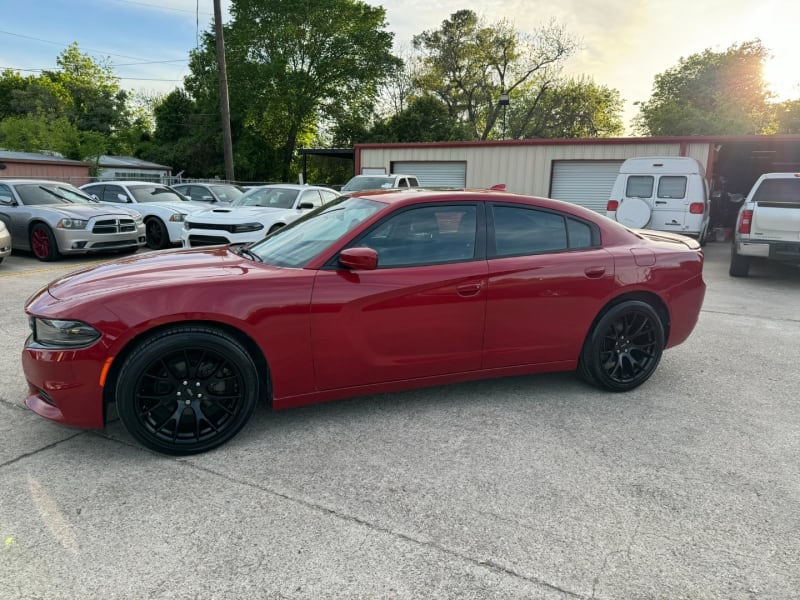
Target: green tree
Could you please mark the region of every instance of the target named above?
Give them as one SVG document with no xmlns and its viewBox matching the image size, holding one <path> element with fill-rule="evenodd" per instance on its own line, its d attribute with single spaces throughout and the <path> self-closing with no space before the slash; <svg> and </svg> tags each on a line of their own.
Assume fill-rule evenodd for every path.
<svg viewBox="0 0 800 600">
<path fill-rule="evenodd" d="M 722 52 L 715 52 L 709 49 L 679 60 L 678 65 L 656 76 L 651 97 L 648 101 L 640 103 L 640 111 L 634 123 L 637 132 L 646 135 L 661 136 L 684 135 L 733 135 L 771 133 L 771 111 L 768 102 L 771 96 L 763 77 L 763 65 L 769 54 L 758 39 L 733 46 Z"/>
<path fill-rule="evenodd" d="M 578 78 L 544 84 L 534 80 L 530 86 L 520 86 L 508 108 L 508 123 L 509 137 L 516 139 L 535 138 L 565 138 L 608 137 L 620 135 L 624 132 L 622 117 L 623 103 L 618 90 L 599 85 L 589 78 Z"/>
<path fill-rule="evenodd" d="M 261 145 L 280 150 L 277 166 L 281 179 L 291 179 L 295 149 L 300 139 L 312 139 L 321 120 L 341 113 L 364 98 L 375 97 L 379 84 L 399 62 L 391 53 L 392 34 L 386 31 L 385 9 L 357 0 L 233 0 L 231 7 L 232 20 L 225 30 L 232 122 L 235 149 L 249 135 L 258 136 Z M 192 74 L 187 82 L 187 88 L 195 99 L 204 102 L 215 98 L 216 69 L 212 61 L 213 45 L 207 43 L 191 60 Z"/>
<path fill-rule="evenodd" d="M 368 135 L 369 141 L 378 142 L 423 142 L 468 140 L 472 139 L 471 131 L 469 127 L 451 116 L 445 104 L 432 96 L 422 96 L 409 101 L 405 109 L 385 120 L 379 121 Z"/>
<path fill-rule="evenodd" d="M 775 133 L 790 134 L 796 134 L 800 133 L 800 99 L 782 102 L 774 105 L 776 130 Z"/>
<path fill-rule="evenodd" d="M 530 87 L 534 81 L 540 86 L 545 86 L 558 75 L 566 59 L 574 53 L 578 45 L 562 27 L 552 22 L 529 34 L 518 32 L 506 21 L 488 25 L 471 10 L 459 10 L 444 21 L 439 29 L 423 32 L 413 38 L 414 47 L 422 53 L 422 62 L 416 81 L 417 86 L 434 94 L 445 103 L 450 113 L 471 127 L 474 138 L 485 140 L 491 138 L 504 108 L 499 101 L 501 94 L 515 95 L 518 89 L 526 84 Z"/>
<path fill-rule="evenodd" d="M 58 56 L 57 61 L 60 71 L 44 72 L 43 76 L 60 85 L 66 92 L 71 100 L 66 111 L 66 117 L 82 131 L 95 131 L 109 135 L 119 128 L 129 124 L 129 113 L 127 105 L 128 94 L 120 89 L 118 81 L 106 59 L 96 61 L 86 54 L 81 53 L 77 43 L 73 43 Z"/>
</svg>

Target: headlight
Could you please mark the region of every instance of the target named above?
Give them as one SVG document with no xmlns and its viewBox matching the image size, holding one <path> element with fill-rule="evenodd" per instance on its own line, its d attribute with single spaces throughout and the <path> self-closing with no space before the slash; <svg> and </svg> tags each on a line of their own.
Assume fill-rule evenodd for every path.
<svg viewBox="0 0 800 600">
<path fill-rule="evenodd" d="M 56 226 L 57 228 L 68 229 L 85 229 L 87 225 L 88 221 L 84 219 L 63 218 L 59 221 Z"/>
<path fill-rule="evenodd" d="M 182 222 L 185 220 L 186 214 L 182 213 L 178 213 L 171 215 L 169 220 L 172 222 Z"/>
<path fill-rule="evenodd" d="M 257 231 L 261 230 L 265 227 L 260 223 L 255 222 L 251 223 L 247 223 L 239 224 L 234 225 L 232 233 L 241 233 Z"/>
<path fill-rule="evenodd" d="M 100 333 L 89 325 L 79 321 L 65 320 L 55 320 L 36 318 L 31 318 L 29 322 L 33 331 L 34 341 L 46 346 L 71 347 L 87 346 L 100 338 Z"/>
<path fill-rule="evenodd" d="M 143 216 L 139 214 L 138 214 L 134 217 L 134 221 L 137 226 L 143 224 Z"/>
</svg>

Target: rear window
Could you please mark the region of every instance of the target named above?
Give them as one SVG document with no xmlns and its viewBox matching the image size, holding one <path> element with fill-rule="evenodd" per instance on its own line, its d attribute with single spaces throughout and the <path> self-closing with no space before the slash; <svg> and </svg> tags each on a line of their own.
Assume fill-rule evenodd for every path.
<svg viewBox="0 0 800 600">
<path fill-rule="evenodd" d="M 765 201 L 795 203 L 800 202 L 800 178 L 785 179 L 765 179 L 761 183 L 754 194 L 753 199 L 754 202 Z"/>
<path fill-rule="evenodd" d="M 687 185 L 687 177 L 683 176 L 662 176 L 659 180 L 657 193 L 658 198 L 677 199 L 681 199 L 685 198 Z"/>
<path fill-rule="evenodd" d="M 654 184 L 654 177 L 649 175 L 632 175 L 628 177 L 625 196 L 627 197 L 648 198 L 652 197 Z"/>
</svg>

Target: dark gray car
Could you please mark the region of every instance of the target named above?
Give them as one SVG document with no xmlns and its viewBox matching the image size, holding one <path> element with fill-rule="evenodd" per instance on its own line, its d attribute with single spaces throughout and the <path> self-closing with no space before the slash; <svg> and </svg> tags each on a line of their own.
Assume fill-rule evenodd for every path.
<svg viewBox="0 0 800 600">
<path fill-rule="evenodd" d="M 0 181 L 0 218 L 11 232 L 13 249 L 30 250 L 39 259 L 45 261 L 55 260 L 62 254 L 82 254 L 107 251 L 134 252 L 145 243 L 145 227 L 141 215 L 123 207 L 112 207 L 98 203 L 70 184 L 56 181 L 10 179 Z"/>
</svg>

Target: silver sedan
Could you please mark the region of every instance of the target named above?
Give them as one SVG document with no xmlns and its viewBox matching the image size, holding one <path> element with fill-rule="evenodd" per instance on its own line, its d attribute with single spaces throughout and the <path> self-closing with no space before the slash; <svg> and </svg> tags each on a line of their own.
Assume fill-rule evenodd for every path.
<svg viewBox="0 0 800 600">
<path fill-rule="evenodd" d="M 82 254 L 109 251 L 134 252 L 145 243 L 145 227 L 141 215 L 125 207 L 112 207 L 98 203 L 73 186 L 61 181 L 21 180 L 0 180 L 0 218 L 10 231 L 14 249 L 31 250 L 37 258 L 44 261 L 56 260 L 61 254 Z"/>
</svg>

